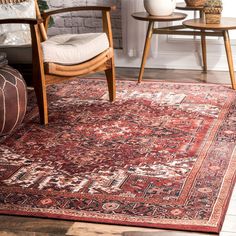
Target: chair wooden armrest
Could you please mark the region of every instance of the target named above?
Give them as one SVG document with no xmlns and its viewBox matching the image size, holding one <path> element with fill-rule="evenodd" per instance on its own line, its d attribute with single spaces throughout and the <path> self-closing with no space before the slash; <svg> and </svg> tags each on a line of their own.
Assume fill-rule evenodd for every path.
<svg viewBox="0 0 236 236">
<path fill-rule="evenodd" d="M 50 10 L 46 10 L 40 15 L 45 19 L 46 19 L 50 16 L 57 14 L 70 12 L 79 11 L 111 11 L 112 7 L 106 6 L 80 6 L 78 7 L 71 7 L 58 9 Z"/>
<path fill-rule="evenodd" d="M 42 20 L 38 20 L 33 18 L 23 18 L 17 19 L 19 18 L 10 19 L 11 18 L 7 19 L 0 19 L 0 24 L 28 24 L 33 25 L 37 24 L 42 23 Z"/>
</svg>

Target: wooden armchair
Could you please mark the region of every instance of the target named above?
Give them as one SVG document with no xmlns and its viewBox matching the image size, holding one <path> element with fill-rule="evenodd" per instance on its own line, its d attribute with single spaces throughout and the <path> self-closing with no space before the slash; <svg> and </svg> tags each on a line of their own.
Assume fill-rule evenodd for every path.
<svg viewBox="0 0 236 236">
<path fill-rule="evenodd" d="M 104 71 L 107 79 L 109 95 L 109 99 L 111 102 L 115 100 L 115 78 L 114 55 L 112 34 L 110 16 L 110 7 L 93 6 L 73 7 L 55 10 L 47 11 L 41 15 L 38 6 L 37 1 L 35 1 L 37 19 L 8 19 L 0 20 L 0 24 L 11 23 L 26 23 L 30 25 L 32 41 L 33 69 L 33 81 L 39 109 L 40 121 L 43 124 L 48 124 L 48 107 L 46 89 L 47 86 L 80 76 L 83 76 L 95 72 Z M 82 34 L 83 39 L 81 41 L 84 41 L 84 37 L 88 37 L 93 43 L 81 47 L 80 43 L 80 34 L 70 35 L 61 35 L 48 38 L 47 33 L 48 24 L 51 16 L 60 13 L 71 12 L 74 11 L 102 11 L 103 31 L 105 33 Z M 74 43 L 70 49 L 70 38 L 72 43 Z M 74 53 L 76 47 L 78 53 Z M 86 55 L 85 51 L 89 51 L 88 55 Z M 16 1 L 23 1 L 21 0 L 13 0 Z M 93 50 L 88 50 L 92 48 Z"/>
</svg>

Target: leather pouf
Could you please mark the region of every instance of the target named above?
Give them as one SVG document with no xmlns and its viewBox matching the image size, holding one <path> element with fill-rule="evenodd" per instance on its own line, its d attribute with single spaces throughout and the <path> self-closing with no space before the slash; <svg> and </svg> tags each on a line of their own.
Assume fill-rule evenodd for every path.
<svg viewBox="0 0 236 236">
<path fill-rule="evenodd" d="M 0 69 L 0 136 L 8 134 L 16 128 L 22 121 L 25 115 L 27 103 L 27 90 L 26 85 L 21 74 L 16 70 L 9 66 L 5 66 Z"/>
</svg>

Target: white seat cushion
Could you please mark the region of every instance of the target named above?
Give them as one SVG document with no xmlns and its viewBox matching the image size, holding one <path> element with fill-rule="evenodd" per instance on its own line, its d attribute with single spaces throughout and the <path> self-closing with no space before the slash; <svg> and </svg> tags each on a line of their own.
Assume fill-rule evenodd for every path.
<svg viewBox="0 0 236 236">
<path fill-rule="evenodd" d="M 109 42 L 106 33 L 88 33 L 86 34 L 67 34 L 54 36 L 42 43 L 42 47 L 44 59 L 44 62 L 52 62 L 60 64 L 70 65 L 77 64 L 84 62 L 96 56 L 104 51 L 109 48 Z"/>
</svg>

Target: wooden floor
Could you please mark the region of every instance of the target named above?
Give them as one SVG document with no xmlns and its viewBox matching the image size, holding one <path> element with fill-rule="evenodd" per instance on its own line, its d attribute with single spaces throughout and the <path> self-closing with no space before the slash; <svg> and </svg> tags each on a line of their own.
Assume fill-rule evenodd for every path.
<svg viewBox="0 0 236 236">
<path fill-rule="evenodd" d="M 70 221 L 43 219 L 26 217 L 6 216 L 0 216 L 0 236 L 61 236 L 65 235 L 70 236 L 134 236 L 201 236 L 213 235 L 211 234 L 205 234 L 175 231 L 169 231 L 145 228 L 131 227 L 108 225 L 84 223 Z M 145 71 L 144 80 L 149 79 L 182 82 L 205 82 L 230 84 L 229 76 L 227 72 L 210 72 L 206 75 L 200 71 L 180 70 L 164 70 L 150 69 Z M 236 236 L 236 189 L 235 187 L 226 217 L 220 236 Z M 138 79 L 138 69 L 122 68 L 117 68 L 117 77 L 120 79 Z M 97 76 L 102 77 L 99 73 Z"/>
</svg>

